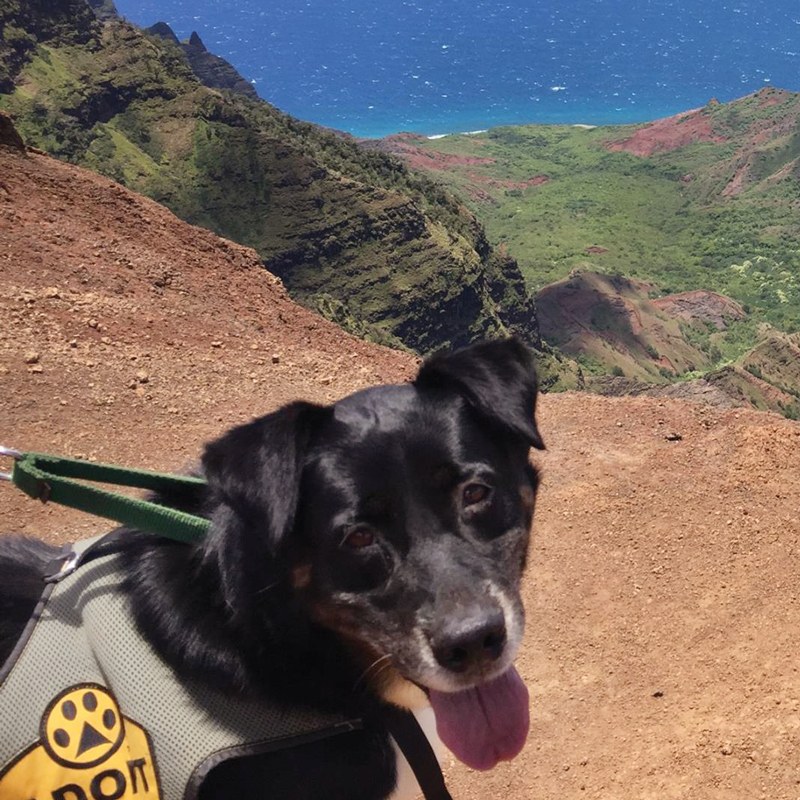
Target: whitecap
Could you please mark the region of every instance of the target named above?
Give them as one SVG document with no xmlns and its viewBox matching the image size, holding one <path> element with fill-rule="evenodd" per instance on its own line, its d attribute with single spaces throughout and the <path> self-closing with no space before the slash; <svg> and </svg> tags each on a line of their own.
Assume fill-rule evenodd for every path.
<svg viewBox="0 0 800 800">
<path fill-rule="evenodd" d="M 566 90 L 566 86 L 552 86 L 550 91 L 556 92 Z"/>
</svg>

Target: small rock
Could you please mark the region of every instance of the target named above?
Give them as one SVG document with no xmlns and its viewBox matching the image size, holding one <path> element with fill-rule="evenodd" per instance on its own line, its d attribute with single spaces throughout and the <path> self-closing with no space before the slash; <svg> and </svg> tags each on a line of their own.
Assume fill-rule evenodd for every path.
<svg viewBox="0 0 800 800">
<path fill-rule="evenodd" d="M 89 327 L 97 329 L 98 325 L 98 321 L 96 319 L 92 318 L 87 323 Z"/>
<path fill-rule="evenodd" d="M 112 343 L 109 337 L 105 336 L 104 336 L 102 337 L 101 338 L 101 343 L 108 345 Z"/>
<path fill-rule="evenodd" d="M 41 373 L 44 371 L 43 370 L 42 366 L 38 364 L 35 364 L 31 367 L 30 367 L 29 371 L 33 373 Z"/>
<path fill-rule="evenodd" d="M 25 355 L 25 363 L 30 364 L 35 364 L 39 362 L 40 356 L 39 352 L 33 351 L 28 351 Z"/>
<path fill-rule="evenodd" d="M 56 287 L 46 287 L 43 293 L 44 297 L 49 298 L 60 298 L 61 296 L 59 289 Z"/>
<path fill-rule="evenodd" d="M 72 348 L 77 348 L 78 344 L 78 343 L 76 339 L 72 339 L 71 341 L 70 339 L 69 346 Z"/>
<path fill-rule="evenodd" d="M 219 341 L 212 341 L 211 343 L 211 347 L 216 348 L 218 348 L 222 347 L 223 342 Z"/>
<path fill-rule="evenodd" d="M 728 755 L 732 754 L 733 750 L 732 745 L 729 743 L 725 743 L 721 748 L 720 752 L 724 755 Z"/>
<path fill-rule="evenodd" d="M 664 436 L 667 441 L 682 441 L 683 438 L 682 435 L 676 432 L 672 432 Z"/>
<path fill-rule="evenodd" d="M 281 359 L 279 355 L 276 354 L 272 356 L 272 363 L 275 364 L 279 364 Z"/>
<path fill-rule="evenodd" d="M 149 382 L 150 376 L 145 370 L 141 370 L 136 373 L 136 378 L 138 382 L 144 384 Z"/>
<path fill-rule="evenodd" d="M 619 420 L 616 424 L 617 427 L 623 427 L 623 423 L 620 421 Z"/>
</svg>

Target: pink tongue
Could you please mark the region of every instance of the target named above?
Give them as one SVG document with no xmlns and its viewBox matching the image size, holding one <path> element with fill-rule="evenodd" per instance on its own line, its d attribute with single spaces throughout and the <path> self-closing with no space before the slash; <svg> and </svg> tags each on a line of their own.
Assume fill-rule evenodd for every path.
<svg viewBox="0 0 800 800">
<path fill-rule="evenodd" d="M 520 752 L 526 740 L 529 728 L 529 703 L 528 690 L 514 667 L 510 667 L 504 674 L 492 681 L 476 688 L 454 693 L 430 690 L 430 700 L 435 714 L 438 733 L 443 743 L 463 762 L 475 770 L 491 770 L 500 760 L 511 760 Z"/>
</svg>

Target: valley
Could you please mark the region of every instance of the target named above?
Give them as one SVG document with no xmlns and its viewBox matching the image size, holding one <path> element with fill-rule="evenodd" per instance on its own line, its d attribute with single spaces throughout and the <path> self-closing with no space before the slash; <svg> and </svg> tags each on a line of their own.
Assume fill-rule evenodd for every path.
<svg viewBox="0 0 800 800">
<path fill-rule="evenodd" d="M 434 139 L 404 133 L 365 145 L 391 153 L 454 190 L 485 224 L 491 244 L 516 258 L 542 312 L 570 275 L 585 273 L 581 281 L 591 283 L 598 272 L 626 286 L 612 303 L 602 302 L 595 313 L 596 325 L 586 318 L 581 339 L 567 348 L 589 374 L 627 368 L 629 377 L 671 381 L 688 373 L 743 365 L 768 331 L 795 333 L 800 325 L 800 95 L 769 87 L 727 105 L 711 101 L 705 107 L 643 125 L 606 127 L 576 126 L 520 126 Z M 652 351 L 643 343 L 623 357 L 609 350 L 608 329 L 627 322 L 612 317 L 628 302 L 634 285 L 644 305 L 653 301 L 653 328 L 645 324 L 644 338 L 653 337 Z M 667 296 L 700 291 L 726 297 L 739 309 L 736 320 L 724 330 L 674 313 Z M 704 352 L 666 362 L 654 357 L 665 323 L 672 327 L 671 343 Z M 564 328 L 551 318 L 544 339 L 555 345 L 573 337 L 569 330 L 574 321 L 563 319 Z"/>
</svg>

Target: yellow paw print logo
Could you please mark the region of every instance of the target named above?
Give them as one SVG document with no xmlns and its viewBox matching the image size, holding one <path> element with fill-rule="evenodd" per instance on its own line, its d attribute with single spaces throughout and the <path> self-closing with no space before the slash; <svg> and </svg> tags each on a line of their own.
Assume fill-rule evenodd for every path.
<svg viewBox="0 0 800 800">
<path fill-rule="evenodd" d="M 120 746 L 125 736 L 121 713 L 112 695 L 102 686 L 95 684 L 83 684 L 65 691 L 51 702 L 42 718 L 41 741 L 51 758 L 63 766 L 82 768 L 95 766 L 107 760 Z"/>
</svg>

